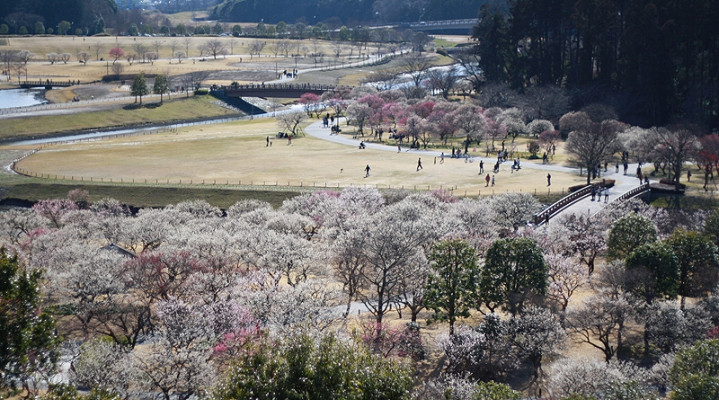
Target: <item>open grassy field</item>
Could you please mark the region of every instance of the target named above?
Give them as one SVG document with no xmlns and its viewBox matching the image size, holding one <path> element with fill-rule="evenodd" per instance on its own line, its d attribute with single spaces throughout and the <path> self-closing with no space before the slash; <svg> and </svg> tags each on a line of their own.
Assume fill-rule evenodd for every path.
<svg viewBox="0 0 719 400">
<path fill-rule="evenodd" d="M 130 109 L 118 108 L 101 111 L 62 115 L 43 116 L 30 118 L 23 117 L 2 120 L 0 124 L 0 140 L 10 140 L 30 136 L 39 136 L 77 130 L 127 126 L 131 125 L 178 121 L 183 120 L 214 117 L 237 116 L 237 112 L 219 106 L 213 103 L 218 100 L 210 96 L 200 96 L 187 98 L 182 95 L 171 101 L 166 100 L 163 104 L 159 106 L 159 98 L 144 102 L 151 108 Z"/>
<path fill-rule="evenodd" d="M 364 82 L 367 77 L 377 71 L 390 70 L 400 71 L 402 61 L 402 56 L 397 56 L 390 61 L 381 65 L 363 66 L 359 66 L 351 68 L 347 68 L 330 70 L 316 71 L 299 75 L 296 82 L 301 83 L 319 84 L 326 85 L 359 86 Z M 451 58 L 435 54 L 429 54 L 434 65 L 447 65 L 453 62 Z"/>
<path fill-rule="evenodd" d="M 144 47 L 144 51 L 158 52 L 159 59 L 153 63 L 136 61 L 131 64 L 124 58 L 116 61 L 124 67 L 123 74 L 135 74 L 143 71 L 148 74 L 164 73 L 173 76 L 199 71 L 271 71 L 273 76 L 276 71 L 334 66 L 358 61 L 359 50 L 347 44 L 321 40 L 290 40 L 291 45 L 287 57 L 277 48 L 278 39 L 219 37 L 114 37 L 34 36 L 18 38 L 8 38 L 5 45 L 0 46 L 1 50 L 27 50 L 34 55 L 27 64 L 27 80 L 41 79 L 95 81 L 114 72 L 111 68 L 114 60 L 107 55 L 111 48 L 118 47 L 128 54 L 138 53 L 138 46 Z M 209 40 L 221 40 L 229 54 L 215 57 L 200 50 Z M 73 57 L 67 63 L 59 62 L 52 64 L 46 59 L 46 53 L 70 53 Z M 261 40 L 266 45 L 259 56 L 250 54 L 250 44 Z M 14 73 L 9 81 L 1 79 L 0 88 L 17 86 L 18 77 Z M 75 55 L 81 52 L 87 52 L 92 55 L 87 64 L 78 63 Z M 179 51 L 185 52 L 189 58 L 180 63 L 173 55 Z M 363 52 L 375 51 L 371 46 Z M 244 81 L 240 79 L 227 79 L 227 84 L 232 80 Z M 205 61 L 198 61 L 201 56 Z"/>
<path fill-rule="evenodd" d="M 51 146 L 19 163 L 19 167 L 39 176 L 69 180 L 148 183 L 207 185 L 213 184 L 232 186 L 245 185 L 306 187 L 344 187 L 352 185 L 364 185 L 382 188 L 429 189 L 454 189 L 457 195 L 477 196 L 510 191 L 547 194 L 546 172 L 525 168 L 515 173 L 510 173 L 509 165 L 505 163 L 496 178 L 496 186 L 486 188 L 477 163 L 466 163 L 462 160 L 447 158 L 444 164 L 434 164 L 434 157 L 423 157 L 423 171 L 416 172 L 418 153 L 374 150 L 363 150 L 310 137 L 295 138 L 289 146 L 286 139 L 278 140 L 273 135 L 278 130 L 273 119 L 258 120 L 183 128 L 175 133 L 109 139 L 93 142 Z M 568 187 L 582 182 L 583 178 L 574 173 L 552 173 L 552 185 L 550 193 L 560 195 Z M 364 178 L 364 169 L 369 164 L 372 170 L 370 178 Z M 272 147 L 266 147 L 267 135 L 272 135 Z"/>
<path fill-rule="evenodd" d="M 119 47 L 129 54 L 137 53 L 141 45 L 145 51 L 157 52 L 160 58 L 153 63 L 137 60 L 131 64 L 124 58 L 115 61 L 123 66 L 123 74 L 130 75 L 142 72 L 149 74 L 166 74 L 173 77 L 201 71 L 213 71 L 217 75 L 205 81 L 206 84 L 228 84 L 232 82 L 270 81 L 277 78 L 277 72 L 318 68 L 336 68 L 345 64 L 360 61 L 358 48 L 347 43 L 318 40 L 290 40 L 291 45 L 287 57 L 277 48 L 278 39 L 269 39 L 221 37 L 117 37 L 32 36 L 19 38 L 8 38 L 5 45 L 0 45 L 0 50 L 27 50 L 33 54 L 27 65 L 27 80 L 79 81 L 85 83 L 100 80 L 103 76 L 113 74 L 112 67 L 114 60 L 109 57 L 108 52 L 112 47 Z M 396 60 L 387 64 L 373 67 L 362 67 L 330 71 L 322 70 L 300 75 L 298 82 L 351 85 L 357 85 L 374 70 L 398 67 L 400 62 Z M 225 46 L 228 54 L 215 58 L 200 50 L 209 40 L 220 40 Z M 51 92 L 47 97 L 54 102 L 67 102 L 80 93 L 73 87 Z M 13 73 L 10 80 L 0 78 L 0 89 L 14 87 L 26 78 L 24 71 L 20 77 Z M 73 57 L 66 64 L 60 61 L 53 64 L 46 60 L 46 54 L 53 53 L 70 53 Z M 447 46 L 466 41 L 466 37 L 443 36 L 436 41 Z M 250 44 L 260 41 L 266 44 L 260 56 L 250 54 Z M 81 52 L 89 52 L 91 57 L 87 64 L 78 63 L 75 55 Z M 434 64 L 441 65 L 452 63 L 452 59 L 434 54 Z M 179 51 L 187 53 L 189 58 L 179 62 L 173 55 Z M 375 52 L 376 48 L 371 45 L 361 51 L 365 53 Z M 188 14 L 179 18 L 191 18 Z M 206 61 L 199 61 L 201 57 Z"/>
</svg>

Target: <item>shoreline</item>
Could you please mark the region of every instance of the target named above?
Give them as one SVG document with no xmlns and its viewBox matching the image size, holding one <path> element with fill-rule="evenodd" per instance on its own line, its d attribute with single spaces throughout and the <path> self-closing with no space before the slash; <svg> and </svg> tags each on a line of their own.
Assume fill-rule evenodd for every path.
<svg viewBox="0 0 719 400">
<path fill-rule="evenodd" d="M 153 123 L 147 123 L 120 125 L 98 128 L 90 128 L 79 130 L 56 132 L 44 135 L 27 136 L 10 139 L 0 139 L 0 145 L 5 146 L 20 145 L 31 145 L 34 143 L 26 143 L 33 141 L 85 135 L 118 131 L 143 130 L 148 130 L 156 128 L 168 128 L 176 125 L 201 123 L 208 121 L 219 121 L 236 119 L 238 120 L 244 117 L 221 118 L 212 117 L 189 119 L 168 121 Z M 119 135 L 128 134 L 134 134 L 134 132 L 124 132 L 113 135 L 100 135 L 91 137 L 67 139 L 69 141 L 77 141 L 102 138 Z M 59 140 L 57 141 L 48 141 L 54 143 L 65 141 Z M 261 117 L 261 115 L 255 115 L 254 117 Z"/>
<path fill-rule="evenodd" d="M 39 106 L 49 104 L 54 104 L 51 100 L 47 98 L 46 94 L 47 90 L 43 88 L 38 87 L 37 89 L 32 88 L 24 89 L 20 87 L 0 87 L 0 94 L 12 90 L 19 91 L 19 93 L 24 93 L 33 94 L 33 99 L 37 101 L 39 97 L 43 100 L 36 103 L 18 106 L 8 107 L 0 107 L 0 110 L 16 108 L 25 107 Z M 22 97 L 19 95 L 17 96 L 12 96 L 8 99 L 4 99 L 0 98 L 0 105 L 5 101 L 12 102 L 17 98 Z M 37 93 L 31 93 L 33 92 L 39 92 Z M 28 96 L 22 96 L 25 97 L 30 97 Z"/>
</svg>

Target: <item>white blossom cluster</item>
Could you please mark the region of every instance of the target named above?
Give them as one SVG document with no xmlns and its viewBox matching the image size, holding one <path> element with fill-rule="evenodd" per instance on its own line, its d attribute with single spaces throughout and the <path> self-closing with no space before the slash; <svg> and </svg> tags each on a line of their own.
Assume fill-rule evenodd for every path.
<svg viewBox="0 0 719 400">
<path fill-rule="evenodd" d="M 446 355 L 445 366 L 448 372 L 488 374 L 498 379 L 529 361 L 537 380 L 545 379 L 545 365 L 558 358 L 569 337 L 599 349 L 609 362 L 615 356 L 627 324 L 645 324 L 651 342 L 669 353 L 698 338 L 697 333 L 713 328 L 708 322 L 719 315 L 719 301 L 710 296 L 698 309 L 685 309 L 662 303 L 646 308 L 624 290 L 620 267 L 610 263 L 592 276 L 595 260 L 604 255 L 608 230 L 615 218 L 630 209 L 654 221 L 663 237 L 681 225 L 703 224 L 704 213 L 681 214 L 650 208 L 634 202 L 607 208 L 600 216 L 564 216 L 539 229 L 526 223 L 542 206 L 529 194 L 507 194 L 475 200 L 459 200 L 445 192 L 415 193 L 351 187 L 340 192 L 319 191 L 286 200 L 277 210 L 264 201 L 244 200 L 223 211 L 203 201 L 189 201 L 159 209 L 141 209 L 134 215 L 116 200 L 106 199 L 90 204 L 84 201 L 66 199 L 41 201 L 32 210 L 15 209 L 0 213 L 0 240 L 26 267 L 44 271 L 46 302 L 65 312 L 61 329 L 84 343 L 72 353 L 75 358 L 71 380 L 80 387 L 105 387 L 126 398 L 150 392 L 173 396 L 203 396 L 216 382 L 219 368 L 246 343 L 263 334 L 282 336 L 297 330 L 313 335 L 343 325 L 336 322 L 355 314 L 368 314 L 380 327 L 389 312 L 407 312 L 414 323 L 424 309 L 425 286 L 431 270 L 427 257 L 433 245 L 443 239 L 463 239 L 475 249 L 480 266 L 489 247 L 500 237 L 530 237 L 543 249 L 548 281 L 546 297 L 528 300 L 524 311 L 510 318 L 488 313 L 477 328 L 459 325 L 454 335 L 440 335 L 435 344 Z M 618 364 L 595 365 L 587 361 L 581 369 L 576 363 L 563 361 L 550 368 L 547 386 L 554 393 L 586 394 L 606 398 L 608 380 L 628 389 L 667 385 L 670 358 L 657 365 L 652 375 Z M 605 377 L 590 388 L 573 388 L 574 372 Z M 576 292 L 591 288 L 594 296 L 574 302 Z M 463 382 L 449 382 L 444 382 L 464 394 Z"/>
</svg>

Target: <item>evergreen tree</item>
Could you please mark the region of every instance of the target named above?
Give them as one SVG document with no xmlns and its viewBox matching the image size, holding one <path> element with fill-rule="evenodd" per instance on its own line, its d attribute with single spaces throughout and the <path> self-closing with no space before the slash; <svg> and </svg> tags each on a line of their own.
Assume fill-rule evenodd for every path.
<svg viewBox="0 0 719 400">
<path fill-rule="evenodd" d="M 136 103 L 139 95 L 140 103 L 141 106 L 142 102 L 142 96 L 149 94 L 149 89 L 147 85 L 145 76 L 143 71 L 136 76 L 133 82 L 131 89 L 131 95 L 136 97 Z"/>
<path fill-rule="evenodd" d="M 671 399 L 676 400 L 711 400 L 719 398 L 719 338 L 697 342 L 694 346 L 680 350 L 670 371 L 669 377 L 673 387 Z"/>
<path fill-rule="evenodd" d="M 645 244 L 651 243 L 657 241 L 658 233 L 656 226 L 652 220 L 642 215 L 633 212 L 614 222 L 609 232 L 607 242 L 607 257 L 610 259 L 625 259 L 637 248 Z"/>
<path fill-rule="evenodd" d="M 167 75 L 162 74 L 156 76 L 153 87 L 153 94 L 161 94 L 161 104 L 163 101 L 163 93 L 169 93 L 169 84 Z"/>
<path fill-rule="evenodd" d="M 449 335 L 454 334 L 454 324 L 457 318 L 465 318 L 470 316 L 469 311 L 474 304 L 476 288 L 476 282 L 479 272 L 474 249 L 465 242 L 460 240 L 447 240 L 438 243 L 434 246 L 428 258 L 431 263 L 434 272 L 428 278 L 424 300 L 427 307 L 436 313 L 432 318 L 438 320 L 447 320 L 449 324 Z"/>
<path fill-rule="evenodd" d="M 287 338 L 284 342 L 276 344 L 265 341 L 251 344 L 253 348 L 240 358 L 229 371 L 227 380 L 220 386 L 214 397 L 218 399 L 296 399 L 319 400 L 332 399 L 365 400 L 378 399 L 395 400 L 409 399 L 409 389 L 412 381 L 409 368 L 398 361 L 390 359 L 385 359 L 373 354 L 360 345 L 349 345 L 343 343 L 333 336 L 325 336 L 316 340 L 305 335 Z"/>
<path fill-rule="evenodd" d="M 548 285 L 548 267 L 544 259 L 541 249 L 533 239 L 527 238 L 508 238 L 495 241 L 490 247 L 487 252 L 485 264 L 480 273 L 479 294 L 480 300 L 493 312 L 496 307 L 501 306 L 514 315 L 521 313 L 525 301 L 533 295 L 545 295 Z"/>
<path fill-rule="evenodd" d="M 0 391 L 0 395 L 12 388 L 22 388 L 31 393 L 29 382 L 36 375 L 51 373 L 59 356 L 56 349 L 60 341 L 55 334 L 55 322 L 41 307 L 41 295 L 42 273 L 37 270 L 30 272 L 20 265 L 17 257 L 9 257 L 4 249 L 0 249 L 0 333 Z"/>
<path fill-rule="evenodd" d="M 698 232 L 676 229 L 666 241 L 677 257 L 680 272 L 679 281 L 679 293 L 681 297 L 681 307 L 684 308 L 686 297 L 701 295 L 713 289 L 719 280 L 719 259 L 717 247 L 709 237 Z"/>
</svg>

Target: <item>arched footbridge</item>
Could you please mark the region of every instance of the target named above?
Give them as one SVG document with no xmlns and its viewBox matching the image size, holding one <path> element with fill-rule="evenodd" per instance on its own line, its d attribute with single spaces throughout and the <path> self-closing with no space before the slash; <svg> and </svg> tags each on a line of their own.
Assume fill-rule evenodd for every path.
<svg viewBox="0 0 719 400">
<path fill-rule="evenodd" d="M 268 84 L 250 84 L 222 86 L 213 88 L 213 92 L 225 97 L 250 97 L 273 98 L 299 98 L 306 93 L 312 93 L 317 95 L 321 95 L 326 92 L 330 92 L 342 89 L 342 87 L 331 85 L 299 84 L 287 83 L 272 83 Z"/>
</svg>

